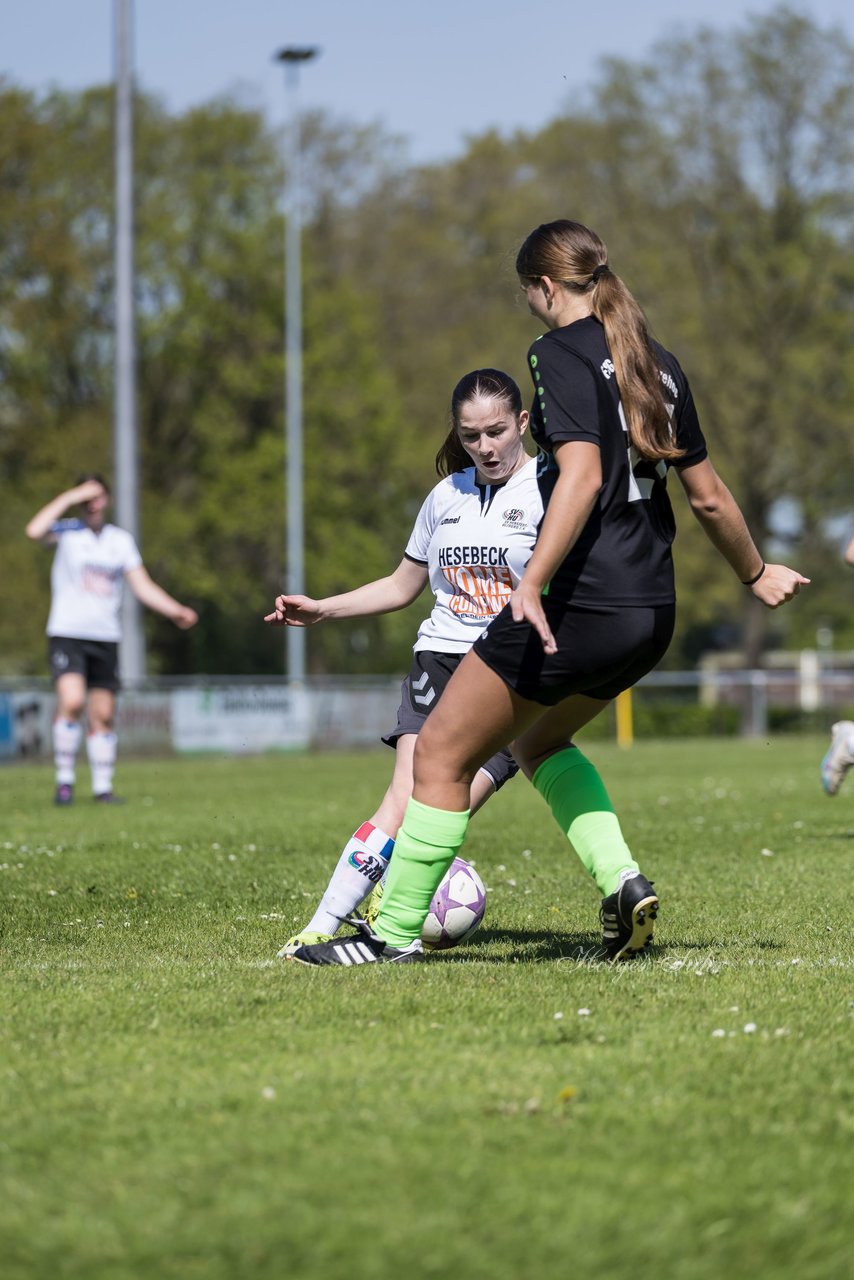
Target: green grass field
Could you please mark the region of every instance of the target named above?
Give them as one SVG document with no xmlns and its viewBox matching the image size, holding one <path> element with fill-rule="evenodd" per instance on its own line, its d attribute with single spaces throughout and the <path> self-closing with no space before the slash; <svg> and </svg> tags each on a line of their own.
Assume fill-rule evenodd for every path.
<svg viewBox="0 0 854 1280">
<path fill-rule="evenodd" d="M 5 1280 L 292 1277 L 301 1280 L 646 1276 L 678 1280 L 846 1280 L 852 1273 L 851 1189 L 854 1140 L 852 917 L 854 778 L 834 801 L 821 793 L 816 769 L 825 744 L 817 738 L 754 743 L 703 740 L 588 749 L 607 777 L 630 841 L 663 900 L 654 954 L 615 968 L 584 958 L 597 938 L 597 896 L 533 789 L 517 779 L 474 820 L 466 848 L 490 889 L 488 919 L 472 943 L 420 966 L 316 971 L 274 960 L 277 947 L 307 917 L 345 838 L 372 810 L 387 780 L 391 754 L 122 763 L 118 779 L 127 807 L 53 809 L 49 767 L 0 770 L 0 889 L 3 954 L 0 1145 L 0 1270 Z"/>
</svg>

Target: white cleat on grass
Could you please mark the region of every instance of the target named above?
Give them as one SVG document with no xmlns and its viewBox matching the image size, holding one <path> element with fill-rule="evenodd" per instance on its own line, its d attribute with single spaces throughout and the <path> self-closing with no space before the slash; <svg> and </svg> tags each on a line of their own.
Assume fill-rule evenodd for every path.
<svg viewBox="0 0 854 1280">
<path fill-rule="evenodd" d="M 847 772 L 854 764 L 854 753 L 851 748 L 854 744 L 854 721 L 844 720 L 833 724 L 831 732 L 831 744 L 821 763 L 821 778 L 824 789 L 828 795 L 834 796 L 839 790 Z"/>
</svg>

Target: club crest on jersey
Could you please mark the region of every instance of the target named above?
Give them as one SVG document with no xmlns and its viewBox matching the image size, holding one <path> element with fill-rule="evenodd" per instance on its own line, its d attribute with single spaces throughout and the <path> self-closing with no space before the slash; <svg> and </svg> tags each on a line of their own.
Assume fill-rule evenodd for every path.
<svg viewBox="0 0 854 1280">
<path fill-rule="evenodd" d="M 351 866 L 366 877 L 372 883 L 377 883 L 383 874 L 384 866 L 380 859 L 371 854 L 355 850 L 349 855 L 348 861 Z"/>
<path fill-rule="evenodd" d="M 502 527 L 516 529 L 522 529 L 525 527 L 524 522 L 525 514 L 524 510 L 516 508 L 511 508 L 504 512 L 502 518 Z"/>
</svg>

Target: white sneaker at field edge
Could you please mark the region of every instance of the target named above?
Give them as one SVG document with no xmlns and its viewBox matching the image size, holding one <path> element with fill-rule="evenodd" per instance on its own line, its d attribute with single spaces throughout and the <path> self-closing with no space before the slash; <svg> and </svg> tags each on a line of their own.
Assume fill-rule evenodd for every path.
<svg viewBox="0 0 854 1280">
<path fill-rule="evenodd" d="M 821 778 L 824 789 L 828 795 L 835 795 L 839 790 L 846 773 L 854 764 L 854 752 L 851 747 L 854 742 L 854 721 L 844 720 L 833 724 L 831 732 L 831 744 L 821 763 Z"/>
</svg>

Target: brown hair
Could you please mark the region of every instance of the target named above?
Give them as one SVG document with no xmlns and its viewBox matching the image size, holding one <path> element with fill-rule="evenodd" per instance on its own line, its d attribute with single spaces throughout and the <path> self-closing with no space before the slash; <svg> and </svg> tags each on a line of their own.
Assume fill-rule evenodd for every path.
<svg viewBox="0 0 854 1280">
<path fill-rule="evenodd" d="M 516 271 L 522 279 L 536 281 L 543 275 L 577 293 L 592 293 L 592 314 L 603 323 L 607 344 L 613 361 L 631 442 L 643 456 L 654 461 L 675 459 L 685 452 L 677 447 L 671 427 L 669 410 L 662 387 L 660 363 L 653 347 L 646 318 L 630 291 L 609 266 L 606 246 L 597 234 L 581 224 L 568 220 L 559 220 L 538 226 L 525 240 L 516 257 Z"/>
<path fill-rule="evenodd" d="M 108 496 L 112 496 L 110 486 L 104 477 L 100 473 L 88 472 L 79 476 L 75 482 L 75 488 L 89 481 L 95 481 L 99 483 L 105 491 Z"/>
<path fill-rule="evenodd" d="M 518 418 L 522 411 L 522 398 L 520 390 L 514 379 L 503 371 L 487 368 L 473 371 L 463 376 L 452 392 L 450 411 L 450 427 L 447 437 L 437 453 L 435 462 L 438 475 L 445 476 L 464 470 L 473 465 L 472 459 L 464 449 L 459 437 L 459 416 L 462 406 L 477 398 L 493 399 L 504 405 Z"/>
</svg>

